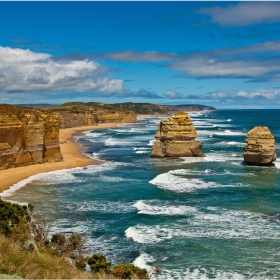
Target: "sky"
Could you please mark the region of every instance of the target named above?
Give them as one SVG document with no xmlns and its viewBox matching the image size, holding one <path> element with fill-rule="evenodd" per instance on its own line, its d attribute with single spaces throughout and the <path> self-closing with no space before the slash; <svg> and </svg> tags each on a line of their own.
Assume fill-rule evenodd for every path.
<svg viewBox="0 0 280 280">
<path fill-rule="evenodd" d="M 280 2 L 225 2 L 221 1 L 139 2 L 104 2 L 0 2 L 0 103 L 21 104 L 59 104 L 70 101 L 115 103 L 126 102 L 144 102 L 159 104 L 200 104 L 213 106 L 217 108 L 280 108 Z"/>
</svg>

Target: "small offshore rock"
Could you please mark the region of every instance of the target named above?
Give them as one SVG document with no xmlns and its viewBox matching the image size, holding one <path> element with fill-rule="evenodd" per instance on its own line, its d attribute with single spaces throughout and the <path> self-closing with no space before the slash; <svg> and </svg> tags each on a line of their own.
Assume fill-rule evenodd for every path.
<svg viewBox="0 0 280 280">
<path fill-rule="evenodd" d="M 192 123 L 191 119 L 187 113 L 179 112 L 170 117 L 163 119 L 158 126 L 158 130 L 155 136 L 156 140 L 152 148 L 151 157 L 155 158 L 174 157 L 200 157 L 204 156 L 202 149 L 202 144 L 198 141 L 194 140 L 197 136 L 196 130 Z"/>
<path fill-rule="evenodd" d="M 250 165 L 266 166 L 271 165 L 273 161 L 275 161 L 277 156 L 276 151 L 275 139 L 271 132 L 267 126 L 256 126 L 251 130 L 249 131 L 245 140 L 247 144 L 243 149 L 244 162 Z"/>
</svg>

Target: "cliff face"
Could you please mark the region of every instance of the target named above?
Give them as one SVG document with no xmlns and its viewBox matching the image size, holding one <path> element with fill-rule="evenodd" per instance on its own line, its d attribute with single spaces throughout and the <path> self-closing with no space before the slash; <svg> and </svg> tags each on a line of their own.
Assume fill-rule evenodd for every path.
<svg viewBox="0 0 280 280">
<path fill-rule="evenodd" d="M 97 123 L 119 123 L 117 122 L 124 123 L 132 123 L 137 122 L 137 116 L 135 113 L 131 112 L 107 112 L 109 113 L 98 114 L 97 117 Z"/>
<path fill-rule="evenodd" d="M 244 161 L 250 165 L 269 165 L 276 160 L 276 151 L 275 140 L 268 127 L 264 126 L 256 126 L 251 130 L 249 131 L 245 140 L 247 144 L 243 149 Z"/>
<path fill-rule="evenodd" d="M 188 114 L 180 112 L 175 114 L 171 117 L 163 119 L 158 126 L 158 130 L 155 136 L 156 140 L 152 148 L 151 157 L 157 157 L 161 158 L 166 157 L 177 157 L 200 156 L 204 156 L 201 143 L 195 140 L 197 136 L 196 130 L 193 125 L 191 120 Z"/>
<path fill-rule="evenodd" d="M 106 106 L 88 106 L 84 105 L 66 106 L 62 105 L 54 108 L 53 110 L 58 118 L 59 128 L 68 128 L 82 126 L 98 125 L 100 123 L 130 123 L 137 122 L 137 115 L 133 112 L 122 110 L 114 110 L 106 108 Z"/>
<path fill-rule="evenodd" d="M 96 125 L 97 125 L 97 120 L 95 115 L 93 115 L 89 112 L 80 112 L 79 112 L 63 111 L 56 113 L 56 115 L 58 119 L 59 128 L 67 128 L 83 126 Z"/>
<path fill-rule="evenodd" d="M 39 163 L 50 162 L 55 162 L 63 160 L 59 145 L 59 138 L 58 121 L 56 116 L 43 113 L 39 111 L 18 106 L 8 105 L 0 105 L 0 170 L 9 168 Z"/>
<path fill-rule="evenodd" d="M 74 112 L 68 111 L 70 112 L 60 112 L 56 113 L 58 120 L 59 124 L 59 128 L 67 128 L 83 126 L 97 125 L 100 123 L 130 123 L 137 122 L 137 115 L 133 113 L 110 112 L 106 112 L 100 113 L 98 114 L 86 111 L 82 112 Z"/>
</svg>

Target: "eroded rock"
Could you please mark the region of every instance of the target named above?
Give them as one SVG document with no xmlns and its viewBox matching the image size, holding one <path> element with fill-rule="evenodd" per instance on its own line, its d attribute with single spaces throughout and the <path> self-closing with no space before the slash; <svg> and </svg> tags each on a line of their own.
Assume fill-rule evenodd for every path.
<svg viewBox="0 0 280 280">
<path fill-rule="evenodd" d="M 268 127 L 264 126 L 256 126 L 251 130 L 249 131 L 245 140 L 247 144 L 243 149 L 244 160 L 247 164 L 252 165 L 271 165 L 276 159 L 276 151 L 275 140 Z"/>
<path fill-rule="evenodd" d="M 198 141 L 194 140 L 197 136 L 196 130 L 193 125 L 191 120 L 188 114 L 181 112 L 179 112 L 170 117 L 163 119 L 158 126 L 158 130 L 155 136 L 156 140 L 152 148 L 151 157 L 156 157 L 160 158 L 167 157 L 199 157 L 204 156 L 202 149 L 202 144 Z"/>
<path fill-rule="evenodd" d="M 63 160 L 59 144 L 59 133 L 57 117 L 51 114 L 46 114 L 42 112 L 32 109 L 19 106 L 7 105 L 0 105 L 0 170 L 15 167 L 47 162 L 55 162 Z"/>
</svg>

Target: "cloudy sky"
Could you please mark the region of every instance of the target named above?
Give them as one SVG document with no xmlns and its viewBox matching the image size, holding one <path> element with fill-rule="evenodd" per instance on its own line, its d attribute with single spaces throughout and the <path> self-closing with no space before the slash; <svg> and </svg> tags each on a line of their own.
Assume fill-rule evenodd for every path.
<svg viewBox="0 0 280 280">
<path fill-rule="evenodd" d="M 0 103 L 46 103 L 57 104 L 69 101 L 95 101 L 109 103 L 128 102 L 145 102 L 163 104 L 199 104 L 210 105 L 220 108 L 280 108 L 280 2 L 208 2 L 0 2 Z"/>
</svg>

